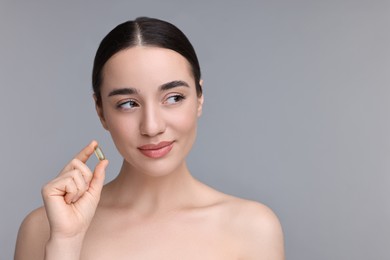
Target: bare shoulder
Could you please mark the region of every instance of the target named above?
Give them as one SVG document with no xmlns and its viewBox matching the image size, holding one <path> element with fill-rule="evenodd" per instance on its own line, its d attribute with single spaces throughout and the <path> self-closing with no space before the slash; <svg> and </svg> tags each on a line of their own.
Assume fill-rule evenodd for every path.
<svg viewBox="0 0 390 260">
<path fill-rule="evenodd" d="M 15 251 L 15 260 L 30 259 L 44 259 L 44 253 L 45 245 L 49 237 L 49 226 L 45 210 L 42 206 L 28 214 L 21 224 L 18 234 Z"/>
<path fill-rule="evenodd" d="M 241 249 L 242 259 L 257 259 L 280 260 L 284 259 L 284 242 L 282 228 L 279 220 L 275 213 L 267 206 L 258 202 L 249 200 L 242 199 L 230 196 L 226 196 L 223 210 L 226 215 L 227 225 L 236 239 Z"/>
</svg>

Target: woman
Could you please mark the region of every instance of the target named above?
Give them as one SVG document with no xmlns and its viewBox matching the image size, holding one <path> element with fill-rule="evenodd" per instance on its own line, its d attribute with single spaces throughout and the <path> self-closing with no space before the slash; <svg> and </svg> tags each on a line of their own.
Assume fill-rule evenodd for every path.
<svg viewBox="0 0 390 260">
<path fill-rule="evenodd" d="M 30 213 L 21 225 L 16 248 L 15 259 L 56 259 L 160 259 L 260 259 L 275 260 L 284 259 L 283 237 L 279 221 L 272 211 L 262 204 L 233 197 L 219 192 L 199 182 L 191 176 L 185 161 L 195 139 L 198 119 L 202 112 L 203 99 L 199 65 L 194 49 L 184 34 L 172 24 L 160 20 L 148 18 L 139 18 L 117 26 L 101 42 L 95 58 L 93 72 L 93 87 L 97 113 L 104 128 L 109 131 L 118 150 L 123 157 L 123 165 L 117 177 L 111 182 L 103 186 L 107 160 L 100 161 L 93 172 L 85 164 L 97 145 L 96 140 L 92 142 L 70 161 L 56 178 L 42 188 L 44 206 Z"/>
</svg>

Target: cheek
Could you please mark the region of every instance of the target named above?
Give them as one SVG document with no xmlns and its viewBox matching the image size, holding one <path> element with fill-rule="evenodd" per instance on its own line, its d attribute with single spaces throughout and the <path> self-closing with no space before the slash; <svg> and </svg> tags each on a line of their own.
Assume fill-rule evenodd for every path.
<svg viewBox="0 0 390 260">
<path fill-rule="evenodd" d="M 171 125 L 174 125 L 176 130 L 180 131 L 182 133 L 187 133 L 191 132 L 196 129 L 198 116 L 197 115 L 197 111 L 193 106 L 189 106 L 169 116 L 171 120 Z"/>
<path fill-rule="evenodd" d="M 130 116 L 121 114 L 111 113 L 107 113 L 106 122 L 109 131 L 115 143 L 121 143 L 121 139 L 123 142 L 123 138 L 130 138 L 136 134 L 137 133 L 135 128 L 137 124 L 135 122 L 136 119 Z"/>
</svg>

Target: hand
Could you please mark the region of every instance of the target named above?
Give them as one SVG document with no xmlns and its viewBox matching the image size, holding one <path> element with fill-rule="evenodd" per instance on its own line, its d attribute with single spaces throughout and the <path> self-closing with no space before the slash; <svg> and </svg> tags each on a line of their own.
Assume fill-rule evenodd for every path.
<svg viewBox="0 0 390 260">
<path fill-rule="evenodd" d="M 60 238 L 70 238 L 84 236 L 88 228 L 95 213 L 100 197 L 101 192 L 104 182 L 105 174 L 105 170 L 108 164 L 107 160 L 100 161 L 97 165 L 93 173 L 91 171 L 85 163 L 94 152 L 94 148 L 98 145 L 96 141 L 92 141 L 89 145 L 84 148 L 74 159 L 70 161 L 55 179 L 51 181 L 42 188 L 42 194 L 46 211 L 50 226 L 51 238 L 55 237 Z"/>
</svg>

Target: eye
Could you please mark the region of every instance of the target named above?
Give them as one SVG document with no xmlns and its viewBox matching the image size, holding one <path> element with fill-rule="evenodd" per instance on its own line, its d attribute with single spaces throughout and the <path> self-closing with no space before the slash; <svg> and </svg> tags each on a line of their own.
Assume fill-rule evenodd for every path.
<svg viewBox="0 0 390 260">
<path fill-rule="evenodd" d="M 117 106 L 117 108 L 125 110 L 134 109 L 135 107 L 139 107 L 139 105 L 136 101 L 132 100 L 127 100 L 123 102 L 120 102 Z"/>
<path fill-rule="evenodd" d="M 174 104 L 179 102 L 185 99 L 185 97 L 184 96 L 179 94 L 174 94 L 176 95 L 172 95 L 167 98 L 164 103 L 169 105 L 170 104 Z"/>
</svg>

